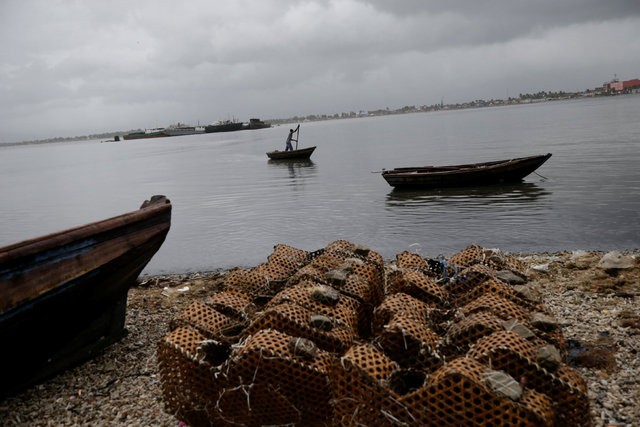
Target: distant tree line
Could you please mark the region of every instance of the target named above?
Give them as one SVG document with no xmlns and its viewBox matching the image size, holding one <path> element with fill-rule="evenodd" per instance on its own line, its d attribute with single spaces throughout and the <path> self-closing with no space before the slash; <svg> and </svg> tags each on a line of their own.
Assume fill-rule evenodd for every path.
<svg viewBox="0 0 640 427">
<path fill-rule="evenodd" d="M 539 99 L 559 99 L 573 97 L 578 95 L 574 92 L 569 93 L 562 91 L 554 92 L 540 91 L 532 94 L 526 93 L 528 94 L 519 94 L 519 99 L 526 99 L 530 100 L 534 99 L 538 100 Z"/>
</svg>

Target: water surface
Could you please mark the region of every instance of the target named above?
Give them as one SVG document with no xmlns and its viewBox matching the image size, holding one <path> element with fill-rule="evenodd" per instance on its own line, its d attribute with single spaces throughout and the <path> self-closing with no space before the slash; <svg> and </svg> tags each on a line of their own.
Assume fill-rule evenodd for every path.
<svg viewBox="0 0 640 427">
<path fill-rule="evenodd" d="M 172 228 L 165 243 L 146 269 L 147 273 L 184 272 L 263 263 L 278 242 L 310 251 L 340 238 L 370 246 L 388 259 L 405 249 L 427 256 L 448 255 L 473 243 L 509 251 L 602 250 L 640 248 L 640 95 L 514 106 L 301 123 L 300 146 L 318 146 L 310 161 L 282 163 L 269 161 L 265 152 L 284 148 L 288 125 L 259 130 L 107 143 L 95 141 L 0 147 L 0 244 L 6 244 L 133 210 L 153 194 L 165 194 L 174 204 Z M 377 172 L 387 167 L 467 163 L 549 153 L 554 156 L 521 184 L 465 189 L 397 192 Z"/>
</svg>

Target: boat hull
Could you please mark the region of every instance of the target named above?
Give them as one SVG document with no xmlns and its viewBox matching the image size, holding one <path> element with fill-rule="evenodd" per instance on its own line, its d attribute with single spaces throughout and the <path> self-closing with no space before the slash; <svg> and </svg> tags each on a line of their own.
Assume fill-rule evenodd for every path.
<svg viewBox="0 0 640 427">
<path fill-rule="evenodd" d="M 250 129 L 251 130 L 269 128 L 270 128 L 272 124 L 261 121 L 260 119 L 252 118 L 246 126 L 246 129 Z"/>
<path fill-rule="evenodd" d="M 537 169 L 551 157 L 550 153 L 544 155 L 525 157 L 506 160 L 472 164 L 431 167 L 399 168 L 383 171 L 382 175 L 389 185 L 397 189 L 430 189 L 456 187 L 464 187 L 516 182 L 520 181 Z"/>
<path fill-rule="evenodd" d="M 152 198 L 153 202 L 136 211 L 105 220 L 0 248 L 0 341 L 5 349 L 0 354 L 0 398 L 43 380 L 93 357 L 108 346 L 122 338 L 126 331 L 124 327 L 128 289 L 135 283 L 140 273 L 163 243 L 170 227 L 171 205 L 167 198 Z"/>
<path fill-rule="evenodd" d="M 176 128 L 174 129 L 169 129 L 165 130 L 166 135 L 169 136 L 184 136 L 189 135 L 200 134 L 205 133 L 205 132 L 204 128 L 200 129 L 192 128 Z"/>
<path fill-rule="evenodd" d="M 304 159 L 308 159 L 315 150 L 316 146 L 304 148 L 303 149 L 284 151 L 275 151 L 266 153 L 269 159 L 276 160 L 285 160 Z"/>
<path fill-rule="evenodd" d="M 162 131 L 163 132 L 143 133 L 135 133 L 124 135 L 123 138 L 125 140 L 146 139 L 153 138 L 158 138 L 170 136 L 166 132 Z"/>
<path fill-rule="evenodd" d="M 215 125 L 209 125 L 205 126 L 205 133 L 228 132 L 242 130 L 243 128 L 243 122 L 233 122 L 231 123 L 227 123 Z"/>
</svg>

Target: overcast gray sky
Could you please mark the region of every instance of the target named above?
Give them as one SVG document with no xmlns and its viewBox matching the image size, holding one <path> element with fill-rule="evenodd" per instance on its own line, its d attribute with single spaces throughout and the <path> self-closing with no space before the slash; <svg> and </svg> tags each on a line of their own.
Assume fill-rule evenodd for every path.
<svg viewBox="0 0 640 427">
<path fill-rule="evenodd" d="M 640 0 L 304 0 L 194 0 L 85 0 L 0 0 L 0 143 L 163 126 L 178 122 L 207 124 L 220 119 L 279 118 L 439 103 L 442 98 L 448 103 L 513 96 L 545 90 L 582 90 L 598 86 L 616 76 L 622 80 L 640 77 Z"/>
</svg>

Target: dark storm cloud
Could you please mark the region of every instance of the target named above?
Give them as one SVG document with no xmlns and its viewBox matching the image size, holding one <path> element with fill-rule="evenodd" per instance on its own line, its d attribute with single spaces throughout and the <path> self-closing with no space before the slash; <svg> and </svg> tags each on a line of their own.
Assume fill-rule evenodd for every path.
<svg viewBox="0 0 640 427">
<path fill-rule="evenodd" d="M 396 2 L 385 0 L 373 0 L 365 2 L 380 10 L 397 16 L 413 16 L 417 14 L 453 14 L 466 16 L 479 22 L 492 23 L 491 27 L 498 33 L 503 25 L 510 27 L 514 25 L 521 29 L 525 33 L 538 26 L 549 27 L 563 26 L 588 21 L 598 21 L 623 18 L 640 14 L 640 2 L 633 0 L 614 0 L 610 1 L 592 0 L 539 0 L 535 1 L 523 0 L 504 1 L 502 0 L 468 1 L 434 0 L 429 1 L 415 0 L 405 0 Z"/>
<path fill-rule="evenodd" d="M 451 24 L 439 29 L 441 37 L 437 37 L 438 46 L 475 45 L 504 42 L 557 28 L 582 24 L 591 22 L 595 23 L 640 16 L 640 1 L 632 0 L 603 1 L 599 0 L 539 0 L 535 1 L 525 0 L 504 1 L 500 0 L 474 1 L 461 1 L 439 0 L 432 1 L 410 0 L 396 2 L 384 0 L 374 0 L 365 2 L 381 11 L 408 21 L 445 21 Z M 427 39 L 425 45 L 430 48 L 434 45 Z"/>
<path fill-rule="evenodd" d="M 207 122 L 232 116 L 244 120 L 254 116 L 270 118 L 436 103 L 443 98 L 453 102 L 540 90 L 580 90 L 598 85 L 617 74 L 623 78 L 639 77 L 640 2 L 581 0 L 549 1 L 440 1 L 272 0 L 227 2 L 203 0 L 184 2 L 146 0 L 126 1 L 6 0 L 0 3 L 0 142 L 136 128 L 165 126 L 173 122 Z"/>
</svg>

